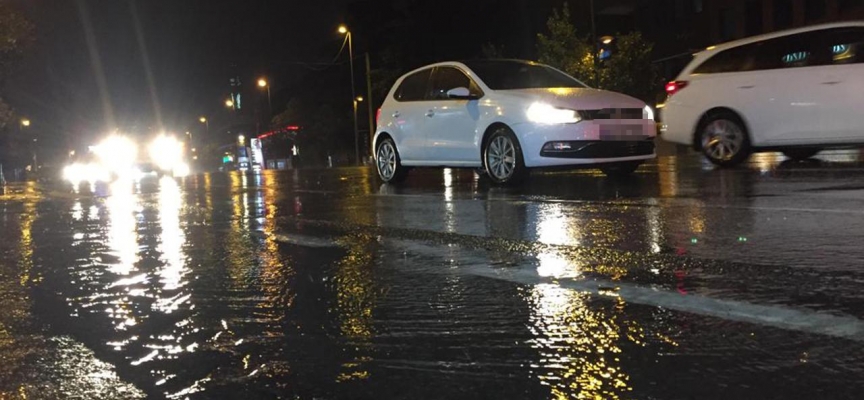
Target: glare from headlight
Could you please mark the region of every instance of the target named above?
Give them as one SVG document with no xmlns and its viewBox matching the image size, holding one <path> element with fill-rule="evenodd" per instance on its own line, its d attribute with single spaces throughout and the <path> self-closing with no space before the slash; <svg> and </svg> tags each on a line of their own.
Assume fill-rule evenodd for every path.
<svg viewBox="0 0 864 400">
<path fill-rule="evenodd" d="M 94 152 L 99 158 L 103 166 L 110 171 L 120 175 L 129 173 L 136 159 L 137 153 L 137 147 L 135 143 L 128 138 L 120 136 L 112 136 L 107 138 L 93 148 Z"/>
<path fill-rule="evenodd" d="M 77 186 L 82 182 L 86 181 L 92 184 L 98 182 L 107 182 L 111 180 L 109 172 L 99 165 L 95 164 L 82 164 L 76 163 L 65 167 L 63 171 L 63 179 Z"/>
<path fill-rule="evenodd" d="M 172 171 L 183 162 L 183 143 L 173 137 L 161 135 L 150 144 L 149 150 L 151 159 L 158 168 L 164 171 Z"/>
<path fill-rule="evenodd" d="M 181 162 L 179 164 L 175 165 L 172 172 L 174 177 L 185 177 L 189 175 L 190 171 L 188 164 Z"/>
<path fill-rule="evenodd" d="M 581 118 L 578 112 L 574 110 L 557 108 L 544 103 L 536 102 L 531 105 L 527 111 L 527 116 L 530 121 L 538 123 L 549 124 L 556 124 L 575 123 L 579 122 Z"/>
<path fill-rule="evenodd" d="M 653 120 L 655 119 L 655 115 L 653 110 L 650 106 L 646 105 L 643 109 L 643 119 Z"/>
</svg>

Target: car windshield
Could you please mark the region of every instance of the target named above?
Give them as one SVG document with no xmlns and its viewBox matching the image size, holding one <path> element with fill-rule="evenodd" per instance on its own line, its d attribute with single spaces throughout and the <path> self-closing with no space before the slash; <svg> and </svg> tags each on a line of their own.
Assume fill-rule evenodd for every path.
<svg viewBox="0 0 864 400">
<path fill-rule="evenodd" d="M 588 86 L 566 74 L 555 69 L 544 65 L 519 61 L 503 60 L 481 60 L 464 62 L 490 89 L 500 90 L 563 87 L 572 88 L 584 88 Z"/>
</svg>

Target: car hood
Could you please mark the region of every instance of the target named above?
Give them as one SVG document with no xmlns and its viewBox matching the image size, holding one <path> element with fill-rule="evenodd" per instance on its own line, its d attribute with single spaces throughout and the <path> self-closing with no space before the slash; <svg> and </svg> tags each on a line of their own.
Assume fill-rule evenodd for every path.
<svg viewBox="0 0 864 400">
<path fill-rule="evenodd" d="M 503 96 L 524 101 L 535 102 L 543 102 L 555 107 L 579 110 L 596 110 L 610 108 L 643 108 L 646 104 L 640 100 L 620 93 L 590 88 L 542 88 L 540 89 L 530 89 L 500 90 L 495 92 Z"/>
</svg>

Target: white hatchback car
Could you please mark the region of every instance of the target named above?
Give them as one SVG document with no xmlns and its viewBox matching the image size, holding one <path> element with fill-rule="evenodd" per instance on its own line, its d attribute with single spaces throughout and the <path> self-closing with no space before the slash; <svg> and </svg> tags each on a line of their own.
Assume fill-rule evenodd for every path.
<svg viewBox="0 0 864 400">
<path fill-rule="evenodd" d="M 552 167 L 596 166 L 611 175 L 632 173 L 644 160 L 653 158 L 656 129 L 652 110 L 642 101 L 622 94 L 590 88 L 567 74 L 546 65 L 521 60 L 480 60 L 467 62 L 447 62 L 430 65 L 413 71 L 398 79 L 379 110 L 374 145 L 378 174 L 384 182 L 403 180 L 409 167 L 456 167 L 483 168 L 492 181 L 498 183 L 515 183 L 525 177 L 529 168 Z"/>
<path fill-rule="evenodd" d="M 847 22 L 821 25 L 763 35 L 710 47 L 699 53 L 674 81 L 665 85 L 669 97 L 661 111 L 663 139 L 691 146 L 716 164 L 727 167 L 742 162 L 754 151 L 781 151 L 792 160 L 809 158 L 825 148 L 857 146 L 864 144 L 864 22 Z"/>
</svg>

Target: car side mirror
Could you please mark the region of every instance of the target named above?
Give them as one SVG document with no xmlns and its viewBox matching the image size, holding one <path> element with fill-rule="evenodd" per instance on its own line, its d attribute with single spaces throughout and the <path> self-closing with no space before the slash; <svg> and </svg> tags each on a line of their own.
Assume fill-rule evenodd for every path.
<svg viewBox="0 0 864 400">
<path fill-rule="evenodd" d="M 448 90 L 446 93 L 448 98 L 452 99 L 467 100 L 475 100 L 479 98 L 478 96 L 470 93 L 469 89 L 462 87 L 458 87 Z"/>
</svg>

